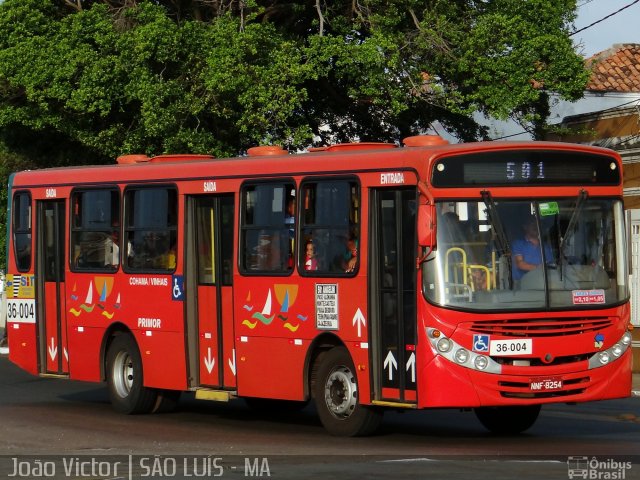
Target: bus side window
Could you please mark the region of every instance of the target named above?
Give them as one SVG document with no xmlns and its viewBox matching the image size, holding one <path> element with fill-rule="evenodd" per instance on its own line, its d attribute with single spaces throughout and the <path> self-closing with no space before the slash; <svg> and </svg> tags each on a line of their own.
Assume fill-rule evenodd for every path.
<svg viewBox="0 0 640 480">
<path fill-rule="evenodd" d="M 125 242 L 123 246 L 126 259 L 125 267 L 132 271 L 169 272 L 176 269 L 177 226 L 178 199 L 176 189 L 172 187 L 137 187 L 127 189 L 125 193 Z"/>
<path fill-rule="evenodd" d="M 357 182 L 345 179 L 331 179 L 305 182 L 301 189 L 301 239 L 304 246 L 311 240 L 315 248 L 315 269 L 305 270 L 306 250 L 301 248 L 299 261 L 300 271 L 307 275 L 328 274 L 332 275 L 353 274 L 357 271 L 359 258 L 360 227 L 359 220 L 360 194 Z"/>
<path fill-rule="evenodd" d="M 14 195 L 13 202 L 13 232 L 14 254 L 17 269 L 21 272 L 26 272 L 30 270 L 31 266 L 32 251 L 31 210 L 31 195 L 27 192 L 19 192 Z"/>
<path fill-rule="evenodd" d="M 295 187 L 293 183 L 277 182 L 245 185 L 242 190 L 241 255 L 241 267 L 244 272 L 263 272 L 287 274 L 293 270 L 293 259 L 296 219 L 295 211 L 296 207 Z"/>
<path fill-rule="evenodd" d="M 71 267 L 73 271 L 91 270 L 114 271 L 118 269 L 120 254 L 120 197 L 119 192 L 115 187 L 99 189 L 86 189 L 74 191 L 71 198 L 72 205 L 70 246 L 71 250 Z"/>
</svg>

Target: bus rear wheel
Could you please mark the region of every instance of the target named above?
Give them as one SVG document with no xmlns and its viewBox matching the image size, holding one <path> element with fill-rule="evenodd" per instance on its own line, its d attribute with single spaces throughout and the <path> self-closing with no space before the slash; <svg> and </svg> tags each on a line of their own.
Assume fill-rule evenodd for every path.
<svg viewBox="0 0 640 480">
<path fill-rule="evenodd" d="M 110 400 L 115 410 L 122 413 L 129 414 L 150 413 L 158 401 L 156 390 L 144 387 L 143 382 L 143 373 L 141 357 L 135 341 L 129 334 L 117 334 L 113 339 L 108 349 L 107 356 L 107 378 Z"/>
<path fill-rule="evenodd" d="M 383 415 L 383 411 L 359 404 L 357 378 L 354 366 L 348 351 L 345 347 L 336 347 L 318 357 L 317 371 L 312 389 L 319 418 L 327 431 L 333 436 L 360 436 L 372 434 L 380 427 Z"/>
<path fill-rule="evenodd" d="M 475 408 L 475 414 L 483 426 L 493 433 L 505 435 L 521 433 L 528 429 L 534 424 L 538 417 L 541 409 L 541 405 L 533 405 L 529 406 L 488 407 Z"/>
</svg>

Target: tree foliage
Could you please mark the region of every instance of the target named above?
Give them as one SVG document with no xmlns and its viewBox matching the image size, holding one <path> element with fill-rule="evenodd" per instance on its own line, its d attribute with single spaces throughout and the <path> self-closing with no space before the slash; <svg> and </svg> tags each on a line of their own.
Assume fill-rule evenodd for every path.
<svg viewBox="0 0 640 480">
<path fill-rule="evenodd" d="M 497 118 L 515 118 L 538 136 L 544 132 L 550 92 L 567 99 L 580 98 L 587 78 L 582 59 L 576 54 L 569 36 L 576 9 L 575 0 L 250 0 L 5 0 L 0 6 L 0 136 L 15 151 L 21 151 L 42 163 L 97 162 L 128 152 L 165 153 L 185 151 L 230 155 L 257 144 L 275 143 L 295 148 L 310 144 L 357 139 L 394 141 L 425 130 L 436 120 L 464 141 L 484 137 L 485 131 L 470 117 L 475 110 Z M 16 145 L 14 132 L 32 140 Z"/>
</svg>

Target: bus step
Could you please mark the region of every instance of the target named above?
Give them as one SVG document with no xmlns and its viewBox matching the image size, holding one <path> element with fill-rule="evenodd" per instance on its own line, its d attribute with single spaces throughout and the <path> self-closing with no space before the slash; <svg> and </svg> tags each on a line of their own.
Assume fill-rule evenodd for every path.
<svg viewBox="0 0 640 480">
<path fill-rule="evenodd" d="M 70 375 L 66 374 L 62 374 L 46 373 L 41 373 L 38 375 L 42 378 L 49 378 L 64 379 L 68 379 Z"/>
<path fill-rule="evenodd" d="M 371 403 L 376 406 L 390 407 L 401 408 L 412 409 L 416 409 L 417 405 L 413 403 L 407 403 L 387 401 L 383 401 L 373 400 Z"/>
<path fill-rule="evenodd" d="M 205 400 L 223 402 L 228 402 L 230 399 L 235 397 L 235 392 L 218 390 L 202 389 L 197 389 L 195 393 L 195 398 L 199 400 Z"/>
</svg>

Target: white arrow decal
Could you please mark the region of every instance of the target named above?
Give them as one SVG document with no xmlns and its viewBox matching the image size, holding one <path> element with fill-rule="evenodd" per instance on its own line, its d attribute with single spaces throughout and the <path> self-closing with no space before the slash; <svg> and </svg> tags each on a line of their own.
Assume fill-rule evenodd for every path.
<svg viewBox="0 0 640 480">
<path fill-rule="evenodd" d="M 236 375 L 236 364 L 235 349 L 233 349 L 232 359 L 229 359 L 228 362 L 230 368 L 234 376 Z"/>
<path fill-rule="evenodd" d="M 393 381 L 393 369 L 397 369 L 397 362 L 392 352 L 390 350 L 384 362 L 384 369 L 385 369 L 389 368 L 389 372 L 388 377 L 389 381 Z"/>
<path fill-rule="evenodd" d="M 204 362 L 206 367 L 209 374 L 211 374 L 212 371 L 215 364 L 215 359 L 212 355 L 211 347 L 208 347 L 208 356 L 204 358 Z"/>
<path fill-rule="evenodd" d="M 411 370 L 411 378 L 413 383 L 415 383 L 416 379 L 416 360 L 415 353 L 412 352 L 412 353 L 407 362 L 406 366 L 406 370 L 409 371 L 410 368 Z"/>
<path fill-rule="evenodd" d="M 52 361 L 54 361 L 57 355 L 57 348 L 55 345 L 54 337 L 51 337 L 51 344 L 48 348 L 48 352 L 50 356 Z"/>
<path fill-rule="evenodd" d="M 366 320 L 363 314 L 360 309 L 361 308 L 358 308 L 353 318 L 353 325 L 357 325 L 357 331 L 358 337 L 361 337 L 362 329 L 362 327 L 366 326 Z"/>
<path fill-rule="evenodd" d="M 69 360 L 68 353 L 66 349 L 67 348 L 63 348 L 63 352 L 66 360 L 68 362 Z"/>
</svg>

